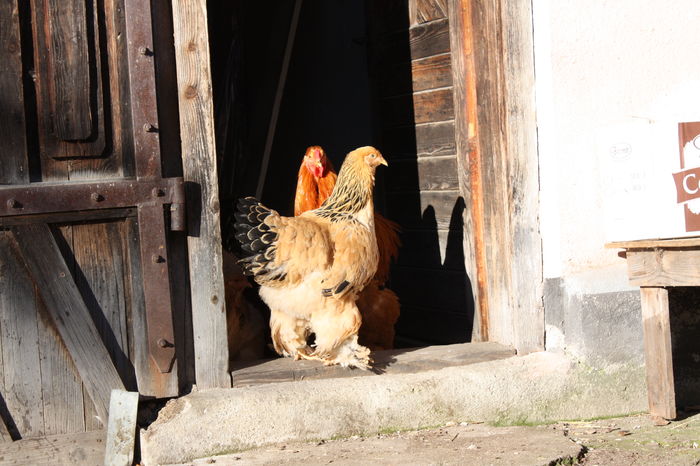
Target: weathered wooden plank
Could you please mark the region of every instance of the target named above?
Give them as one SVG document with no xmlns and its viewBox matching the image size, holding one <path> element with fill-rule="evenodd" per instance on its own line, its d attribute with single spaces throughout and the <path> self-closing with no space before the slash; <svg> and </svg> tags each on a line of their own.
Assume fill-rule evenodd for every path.
<svg viewBox="0 0 700 466">
<path fill-rule="evenodd" d="M 649 409 L 651 414 L 660 416 L 667 419 L 675 419 L 676 415 L 675 397 L 669 312 L 668 290 L 660 287 L 641 287 L 641 301 L 644 337 L 644 345 Z"/>
<path fill-rule="evenodd" d="M 501 0 L 503 46 L 505 50 L 491 51 L 504 60 L 504 80 L 506 89 L 503 107 L 507 145 L 507 152 L 500 155 L 506 160 L 508 177 L 503 188 L 507 193 L 508 209 L 503 216 L 510 219 L 512 248 L 513 254 L 509 259 L 512 278 L 512 288 L 509 292 L 514 314 L 514 345 L 520 354 L 544 350 L 545 323 L 542 290 L 543 275 L 542 264 L 542 242 L 539 225 L 539 167 L 537 141 L 532 4 L 531 0 L 505 1 Z M 505 257 L 500 253 L 497 267 L 505 267 Z"/>
<path fill-rule="evenodd" d="M 44 466 L 67 465 L 102 465 L 104 458 L 104 431 L 95 431 L 86 433 L 58 435 L 21 440 L 10 443 L 0 444 L 0 457 L 5 465 L 27 465 Z"/>
<path fill-rule="evenodd" d="M 446 0 L 409 0 L 409 14 L 411 26 L 417 25 L 438 19 L 446 18 L 447 14 L 447 7 Z"/>
<path fill-rule="evenodd" d="M 392 97 L 385 99 L 381 102 L 381 112 L 382 124 L 388 128 L 399 126 L 446 121 L 454 119 L 454 112 L 452 96 L 452 87 L 443 89 L 426 91 L 412 94 Z"/>
<path fill-rule="evenodd" d="M 473 330 L 473 339 L 478 340 L 489 340 L 489 300 L 487 284 L 486 253 L 484 246 L 484 234 L 483 189 L 481 181 L 481 144 L 478 138 L 479 132 L 477 90 L 476 47 L 485 47 L 474 34 L 472 23 L 472 0 L 448 0 L 448 18 L 450 26 L 450 45 L 452 58 L 454 111 L 455 115 L 455 134 L 460 182 L 460 192 L 469 200 L 464 217 L 464 233 L 465 266 L 472 285 L 472 290 L 478 311 L 476 315 L 477 321 Z"/>
<path fill-rule="evenodd" d="M 91 100 L 90 63 L 89 56 L 86 5 L 84 0 L 48 0 L 48 20 L 51 51 L 50 78 L 54 131 L 59 139 L 69 141 L 87 139 L 93 133 Z"/>
<path fill-rule="evenodd" d="M 83 387 L 74 364 L 42 303 L 39 324 L 39 341 L 41 382 L 45 435 L 73 433 L 85 431 Z"/>
<path fill-rule="evenodd" d="M 386 71 L 379 76 L 379 94 L 386 97 L 415 92 L 452 86 L 451 60 L 449 52 L 438 55 L 411 61 L 387 66 Z"/>
<path fill-rule="evenodd" d="M 456 154 L 454 121 L 447 121 L 443 122 L 432 123 L 388 129 L 383 132 L 382 151 L 388 156 L 390 161 L 402 158 L 409 158 L 451 155 Z"/>
<path fill-rule="evenodd" d="M 104 466 L 131 466 L 133 462 L 136 431 L 136 424 L 139 396 L 139 392 L 128 392 L 120 390 L 113 390 L 111 394 L 109 409 L 109 416 L 106 440 L 104 462 Z"/>
<path fill-rule="evenodd" d="M 176 59 L 178 73 L 179 105 L 184 177 L 191 189 L 187 192 L 189 228 L 188 244 L 197 386 L 202 388 L 231 386 L 228 370 L 227 342 L 222 262 L 219 203 L 210 69 L 206 1 L 202 0 L 192 1 L 176 0 L 173 5 Z"/>
<path fill-rule="evenodd" d="M 386 197 L 387 209 L 387 217 L 399 223 L 405 229 L 454 230 L 463 228 L 463 213 L 465 209 L 465 203 L 459 191 L 435 191 L 421 192 L 388 193 Z"/>
<path fill-rule="evenodd" d="M 460 344 L 420 348 L 408 348 L 372 352 L 375 367 L 385 374 L 414 373 L 426 370 L 434 370 L 446 367 L 459 366 L 507 358 L 514 355 L 513 349 L 494 343 Z M 317 361 L 295 361 L 290 358 L 278 358 L 246 367 L 242 363 L 232 371 L 233 387 L 244 387 L 277 382 L 365 376 L 377 375 L 370 371 L 359 371 L 333 366 L 328 367 Z"/>
<path fill-rule="evenodd" d="M 459 188 L 458 181 L 456 157 L 452 156 L 442 157 L 421 158 L 414 160 L 402 160 L 392 163 L 391 169 L 386 176 L 391 191 L 413 191 L 417 189 L 423 191 L 434 191 L 455 190 Z"/>
<path fill-rule="evenodd" d="M 12 231 L 22 256 L 60 335 L 70 354 L 102 421 L 106 421 L 109 395 L 112 388 L 125 388 L 96 329 L 89 312 L 72 277 L 64 259 L 48 226 L 43 224 L 13 227 Z"/>
<path fill-rule="evenodd" d="M 656 239 L 630 241 L 612 242 L 605 245 L 606 248 L 645 249 L 659 247 L 667 247 L 671 248 L 678 247 L 685 247 L 700 246 L 700 237 L 690 237 L 686 238 Z"/>
<path fill-rule="evenodd" d="M 37 307 L 35 290 L 25 268 L 16 253 L 14 242 L 8 232 L 0 231 L 0 334 L 2 338 L 2 355 L 5 389 L 2 394 L 6 405 L 19 434 L 23 437 L 44 435 L 44 420 L 42 404 L 41 378 L 37 321 Z"/>
<path fill-rule="evenodd" d="M 477 279 L 480 307 L 480 330 L 488 330 L 491 340 L 515 343 L 519 352 L 525 353 L 542 349 L 544 342 L 544 317 L 539 284 L 542 280 L 541 261 L 541 247 L 537 224 L 538 192 L 536 139 L 534 109 L 534 68 L 532 52 L 531 9 L 527 1 L 505 2 L 498 0 L 451 0 L 449 4 L 453 55 L 456 119 L 465 126 L 457 129 L 458 146 L 471 149 L 464 173 L 471 173 L 462 184 L 471 194 L 475 241 Z"/>
<path fill-rule="evenodd" d="M 414 92 L 453 86 L 452 85 L 451 60 L 450 52 L 411 61 L 412 80 Z"/>
<path fill-rule="evenodd" d="M 628 274 L 630 284 L 634 286 L 700 286 L 700 249 L 675 249 L 661 248 L 648 250 L 628 250 L 627 255 Z"/>
<path fill-rule="evenodd" d="M 83 2 L 86 21 L 93 21 L 89 28 L 85 22 L 85 39 L 88 49 L 94 55 L 88 57 L 87 67 L 97 72 L 92 74 L 95 78 L 94 82 L 90 82 L 90 92 L 77 99 L 82 102 L 89 101 L 92 133 L 88 137 L 75 140 L 62 140 L 56 130 L 62 123 L 55 124 L 54 115 L 56 103 L 53 96 L 56 77 L 53 68 L 53 63 L 64 59 L 64 56 L 57 56 L 53 46 L 51 6 L 50 1 L 55 1 L 55 12 L 60 16 L 63 3 L 53 0 L 31 0 L 31 7 L 35 72 L 33 77 L 36 84 L 37 125 L 38 129 L 37 133 L 42 161 L 42 170 L 45 175 L 44 179 L 61 179 L 68 169 L 68 163 L 54 161 L 53 158 L 76 157 L 92 157 L 104 154 L 105 150 L 111 147 L 106 138 L 103 79 L 102 64 L 98 18 L 98 14 L 87 14 L 88 8 L 95 12 L 96 0 Z M 76 64 L 70 59 L 65 68 L 66 72 L 64 89 L 70 89 L 71 67 Z M 61 37 L 71 32 L 60 33 Z M 80 81 L 86 78 L 75 78 Z"/>
<path fill-rule="evenodd" d="M 82 410 L 83 421 L 85 426 L 85 431 L 102 430 L 104 426 L 87 389 L 81 379 L 82 406 L 75 406 L 74 408 L 79 414 Z M 76 262 L 72 252 L 73 236 L 73 229 L 71 225 L 62 225 L 57 228 L 56 241 L 61 253 L 66 260 L 66 264 L 70 270 L 74 281 L 76 274 Z M 44 305 L 43 309 L 46 311 L 46 316 L 50 316 Z M 77 371 L 71 357 L 72 367 Z M 61 343 L 65 349 L 65 345 L 61 340 Z M 77 377 L 80 378 L 79 372 Z M 55 324 L 52 324 L 55 329 Z"/>
<path fill-rule="evenodd" d="M 72 225 L 72 252 L 76 262 L 76 273 L 75 282 L 91 315 L 100 336 L 122 380 L 129 389 L 136 389 L 132 365 L 129 360 L 127 330 L 127 312 L 125 300 L 125 277 L 129 276 L 126 269 L 122 237 L 123 233 L 123 221 Z"/>
<path fill-rule="evenodd" d="M 0 139 L 3 149 L 0 158 L 0 184 L 10 184 L 22 182 L 28 175 L 28 168 L 26 154 L 26 140 L 24 106 L 22 79 L 22 63 L 17 0 L 1 2 L 0 7 L 0 44 L 4 44 L 0 48 L 0 99 L 2 99 L 2 110 L 0 114 Z"/>
<path fill-rule="evenodd" d="M 449 26 L 447 18 L 412 27 L 408 30 L 401 30 L 379 37 L 376 44 L 377 52 L 375 59 L 382 60 L 382 64 L 403 63 L 444 53 L 450 52 Z"/>
</svg>

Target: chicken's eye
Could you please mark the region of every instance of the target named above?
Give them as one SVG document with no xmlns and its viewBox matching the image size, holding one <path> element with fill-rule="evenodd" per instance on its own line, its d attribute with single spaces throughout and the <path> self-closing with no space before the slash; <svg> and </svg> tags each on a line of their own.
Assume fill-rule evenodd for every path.
<svg viewBox="0 0 700 466">
<path fill-rule="evenodd" d="M 376 158 L 376 154 L 373 153 L 371 154 L 370 155 L 371 158 Z"/>
</svg>

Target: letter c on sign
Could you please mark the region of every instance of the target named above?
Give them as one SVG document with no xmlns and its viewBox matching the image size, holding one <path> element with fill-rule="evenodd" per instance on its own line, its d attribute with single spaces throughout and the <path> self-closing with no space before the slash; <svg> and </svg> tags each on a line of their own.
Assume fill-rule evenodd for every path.
<svg viewBox="0 0 700 466">
<path fill-rule="evenodd" d="M 686 175 L 683 179 L 683 187 L 686 193 L 690 194 L 694 194 L 698 192 L 699 188 L 696 188 L 692 191 L 688 185 L 688 179 L 692 177 L 693 178 L 695 178 L 695 174 L 690 174 Z"/>
</svg>

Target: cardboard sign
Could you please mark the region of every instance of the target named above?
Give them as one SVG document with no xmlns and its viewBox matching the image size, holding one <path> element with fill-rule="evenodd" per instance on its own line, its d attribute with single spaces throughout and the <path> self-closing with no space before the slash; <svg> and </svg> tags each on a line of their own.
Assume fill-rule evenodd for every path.
<svg viewBox="0 0 700 466">
<path fill-rule="evenodd" d="M 700 122 L 649 121 L 641 119 L 599 130 L 597 143 L 602 185 L 602 200 L 606 231 L 606 241 L 629 241 L 633 240 L 700 236 Z"/>
</svg>

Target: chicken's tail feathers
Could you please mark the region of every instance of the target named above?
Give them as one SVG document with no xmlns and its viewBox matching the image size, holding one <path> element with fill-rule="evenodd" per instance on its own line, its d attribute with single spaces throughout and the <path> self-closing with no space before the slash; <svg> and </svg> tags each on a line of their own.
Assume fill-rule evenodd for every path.
<svg viewBox="0 0 700 466">
<path fill-rule="evenodd" d="M 264 221 L 272 215 L 277 215 L 276 212 L 266 207 L 253 197 L 246 197 L 238 200 L 235 216 L 234 230 L 236 239 L 247 256 L 239 261 L 245 275 L 261 276 L 267 274 L 266 266 L 274 260 L 278 235 L 275 228 Z"/>
</svg>

